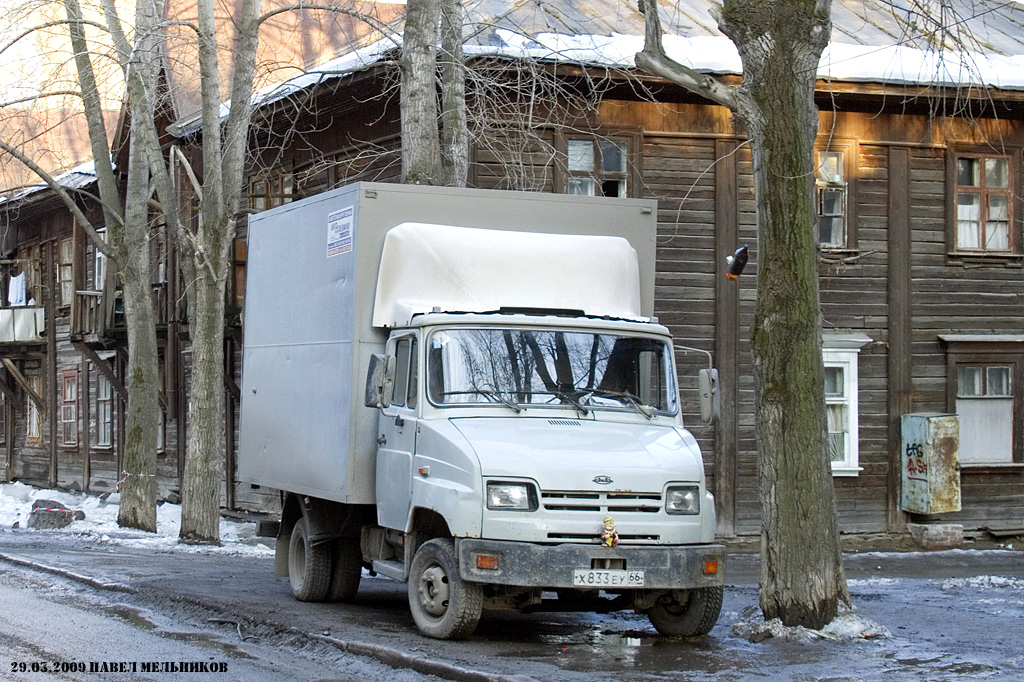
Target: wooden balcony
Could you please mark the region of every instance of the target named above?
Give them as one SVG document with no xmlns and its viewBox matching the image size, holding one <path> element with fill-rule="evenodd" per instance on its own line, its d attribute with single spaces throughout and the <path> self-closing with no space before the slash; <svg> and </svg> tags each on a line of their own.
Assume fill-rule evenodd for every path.
<svg viewBox="0 0 1024 682">
<path fill-rule="evenodd" d="M 0 309 L 0 344 L 12 344 L 41 343 L 45 341 L 46 324 L 45 319 L 45 310 L 41 307 L 13 307 Z"/>
</svg>

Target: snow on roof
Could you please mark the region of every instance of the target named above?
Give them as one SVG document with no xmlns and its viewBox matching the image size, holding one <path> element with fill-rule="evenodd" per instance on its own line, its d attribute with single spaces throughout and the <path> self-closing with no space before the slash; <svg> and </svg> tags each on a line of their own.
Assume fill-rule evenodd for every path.
<svg viewBox="0 0 1024 682">
<path fill-rule="evenodd" d="M 935 50 L 933 45 L 940 35 L 936 18 L 921 14 L 923 4 L 909 0 L 837 0 L 832 5 L 833 39 L 822 55 L 817 75 L 824 80 L 891 83 L 930 86 L 972 86 L 1024 91 L 1024 4 L 994 0 L 950 0 L 947 20 L 972 51 Z M 628 69 L 635 68 L 634 55 L 643 48 L 644 19 L 636 10 L 635 2 L 623 0 L 548 0 L 542 5 L 531 3 L 510 3 L 505 0 L 482 0 L 467 6 L 466 25 L 476 31 L 467 37 L 464 51 L 467 56 L 530 59 Z M 712 12 L 716 4 L 707 0 L 684 0 L 661 7 L 665 50 L 674 60 L 702 72 L 721 75 L 743 73 L 740 58 L 732 42 L 719 32 Z M 253 95 L 255 106 L 264 106 L 321 83 L 369 68 L 384 62 L 401 43 L 400 33 L 346 53 L 285 82 L 269 86 Z M 171 131 L 181 137 L 199 130 L 202 122 L 196 118 L 180 121 Z M 913 24 L 918 35 L 908 35 L 907 24 Z M 222 107 L 222 116 L 227 116 L 228 102 Z"/>
<path fill-rule="evenodd" d="M 64 172 L 53 176 L 54 180 L 62 187 L 72 190 L 84 188 L 96 180 L 95 161 L 88 161 Z M 7 196 L 0 196 L 0 205 L 21 200 L 29 196 L 49 189 L 49 185 L 45 183 L 41 183 L 22 188 Z"/>
</svg>

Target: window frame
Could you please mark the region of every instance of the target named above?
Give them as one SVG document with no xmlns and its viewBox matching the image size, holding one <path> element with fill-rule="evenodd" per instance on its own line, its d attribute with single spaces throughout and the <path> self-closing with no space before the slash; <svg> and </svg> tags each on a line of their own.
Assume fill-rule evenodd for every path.
<svg viewBox="0 0 1024 682">
<path fill-rule="evenodd" d="M 1004 334 L 949 334 L 938 336 L 947 346 L 947 411 L 951 414 L 957 414 L 959 367 L 964 366 L 1009 366 L 1012 398 L 1011 432 L 1012 440 L 1010 462 L 961 462 L 961 471 L 982 473 L 1024 469 L 1024 397 L 1024 336 Z"/>
<path fill-rule="evenodd" d="M 96 436 L 95 447 L 104 449 L 113 448 L 114 416 L 113 386 L 102 372 L 97 371 L 96 394 Z M 104 443 L 104 429 L 108 429 L 108 436 Z M 105 392 L 101 387 L 106 386 Z M 106 411 L 102 408 L 106 405 Z"/>
<path fill-rule="evenodd" d="M 26 444 L 37 445 L 42 443 L 44 413 L 42 408 L 35 403 L 30 396 L 26 394 L 25 398 L 26 402 Z M 45 400 L 44 387 L 44 383 L 41 375 L 35 375 L 25 378 L 34 392 Z"/>
<path fill-rule="evenodd" d="M 826 399 L 826 404 L 845 404 L 847 408 L 847 434 L 845 440 L 845 458 L 841 461 L 829 461 L 833 477 L 856 477 L 863 470 L 859 458 L 859 355 L 862 348 L 873 340 L 869 337 L 860 333 L 844 334 L 824 333 L 822 340 L 822 359 L 824 367 L 839 367 L 843 369 L 844 400 Z"/>
<path fill-rule="evenodd" d="M 246 200 L 250 209 L 256 212 L 260 212 L 289 203 L 297 198 L 295 176 L 290 170 L 280 168 L 255 174 L 249 178 L 247 186 Z"/>
<path fill-rule="evenodd" d="M 947 148 L 945 161 L 946 179 L 945 196 L 947 258 L 951 263 L 976 262 L 991 262 L 995 264 L 1002 264 L 1008 261 L 1019 263 L 1024 257 L 1022 250 L 1024 239 L 1022 232 L 1022 221 L 1024 217 L 1024 199 L 1022 193 L 1022 152 L 1020 148 L 998 150 L 990 146 L 968 145 L 958 145 Z M 958 163 L 961 158 L 1007 158 L 1009 165 L 1008 171 L 1009 177 L 1007 190 L 1009 219 L 1008 237 L 1009 250 L 965 249 L 958 246 L 958 199 L 960 186 L 957 181 Z M 977 189 L 981 193 L 981 188 L 962 186 L 967 189 Z M 990 194 L 982 193 L 983 198 Z"/>
<path fill-rule="evenodd" d="M 595 183 L 595 189 L 601 185 L 603 178 L 625 181 L 625 192 L 620 198 L 639 197 L 642 136 L 640 129 L 631 129 L 624 128 L 579 132 L 560 130 L 556 132 L 555 142 L 558 155 L 554 171 L 555 192 L 569 195 L 569 185 L 571 177 L 592 177 Z M 594 146 L 594 169 L 590 172 L 569 169 L 568 153 L 570 140 L 589 139 Z M 601 159 L 600 142 L 625 142 L 625 171 L 609 173 L 601 170 Z M 602 197 L 606 195 L 596 193 L 592 196 Z"/>
<path fill-rule="evenodd" d="M 79 442 L 78 403 L 80 391 L 79 372 L 77 368 L 62 370 L 60 384 L 61 388 L 60 399 L 60 443 L 63 448 L 76 448 Z"/>
<path fill-rule="evenodd" d="M 816 244 L 820 250 L 831 253 L 854 252 L 858 251 L 857 229 L 857 176 L 859 147 L 857 139 L 830 138 L 820 138 L 815 148 L 815 169 L 814 173 L 815 185 L 814 196 L 816 217 L 814 227 Z M 829 189 L 840 189 L 844 192 L 843 205 L 843 213 L 845 229 L 845 243 L 839 245 L 823 244 L 820 240 L 819 226 L 821 198 L 822 192 Z M 843 181 L 839 183 L 829 183 L 819 180 L 818 175 L 821 154 L 830 152 L 843 154 Z"/>
</svg>

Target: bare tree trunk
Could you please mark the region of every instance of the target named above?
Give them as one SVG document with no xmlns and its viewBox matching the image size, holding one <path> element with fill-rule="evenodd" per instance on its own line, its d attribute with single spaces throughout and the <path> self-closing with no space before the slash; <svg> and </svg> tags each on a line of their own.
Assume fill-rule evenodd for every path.
<svg viewBox="0 0 1024 682">
<path fill-rule="evenodd" d="M 224 281 L 213 280 L 210 272 L 201 268 L 189 290 L 189 319 L 192 344 L 192 374 L 187 451 L 182 486 L 182 512 L 181 539 L 189 542 L 219 544 L 220 492 L 225 451 L 224 424 L 224 357 L 223 352 L 224 306 Z M 217 268 L 223 273 L 226 268 Z"/>
<path fill-rule="evenodd" d="M 467 183 L 469 160 L 469 150 L 465 93 L 466 89 L 466 71 L 462 46 L 463 10 L 461 0 L 441 0 L 441 112 L 440 151 L 444 176 L 443 181 L 446 186 L 464 187 Z"/>
<path fill-rule="evenodd" d="M 123 268 L 118 272 L 122 279 L 129 350 L 126 386 L 128 391 L 124 463 L 125 475 L 121 489 L 118 522 L 120 526 L 156 532 L 156 465 L 159 377 L 155 322 L 151 292 L 151 268 L 148 241 L 148 202 L 149 192 L 147 163 L 141 143 L 132 138 L 131 144 L 126 202 Z"/>
<path fill-rule="evenodd" d="M 203 142 L 202 221 L 189 243 L 189 259 L 183 266 L 188 279 L 189 318 L 192 347 L 192 375 L 189 429 L 182 495 L 183 500 L 180 536 L 184 541 L 219 544 L 220 493 L 226 445 L 225 435 L 224 319 L 226 286 L 243 178 L 244 158 L 251 115 L 251 95 L 259 26 L 260 0 L 243 0 L 237 22 L 237 36 L 231 90 L 232 107 L 225 125 L 220 122 L 220 99 L 213 0 L 199 0 L 199 30 L 203 107 Z"/>
<path fill-rule="evenodd" d="M 646 23 L 645 48 L 637 57 L 638 65 L 735 111 L 745 127 L 752 146 L 758 222 L 758 288 L 752 340 L 756 390 L 755 411 L 762 520 L 762 564 L 759 602 L 766 618 L 779 618 L 786 624 L 820 628 L 836 617 L 838 601 L 850 602 L 843 569 L 835 501 L 827 449 L 813 192 L 814 146 L 819 116 L 813 99 L 818 62 L 830 35 L 830 0 L 724 0 L 718 27 L 735 43 L 743 63 L 743 84 L 735 89 L 677 63 L 664 54 L 656 0 L 640 0 Z"/>
<path fill-rule="evenodd" d="M 92 149 L 97 169 L 98 186 L 110 240 L 109 247 L 99 240 L 91 226 L 84 225 L 99 249 L 111 249 L 110 254 L 117 263 L 122 280 L 129 345 L 128 390 L 124 469 L 118 525 L 156 532 L 156 457 L 159 410 L 159 370 L 148 245 L 149 229 L 148 209 L 150 194 L 146 155 L 140 135 L 134 134 L 138 122 L 153 118 L 152 100 L 143 98 L 130 101 L 133 131 L 129 156 L 128 183 L 124 199 L 125 213 L 121 213 L 122 198 L 113 173 L 95 77 L 78 0 L 65 0 L 70 39 L 73 47 Z M 112 30 L 121 40 L 119 56 L 126 74 L 130 68 L 155 80 L 155 61 L 159 56 L 156 33 L 145 28 L 155 24 L 155 13 L 139 12 L 139 38 L 134 61 L 129 60 L 130 49 L 124 41 L 116 13 L 111 6 L 107 15 Z"/>
<path fill-rule="evenodd" d="M 401 64 L 402 68 L 401 89 L 401 128 L 403 156 L 402 178 L 404 183 L 435 185 L 443 182 L 438 121 L 436 82 L 438 26 L 441 0 L 408 0 L 407 6 Z"/>
<path fill-rule="evenodd" d="M 835 618 L 838 601 L 849 601 L 842 564 L 836 509 L 827 449 L 813 191 L 814 144 L 819 116 L 813 100 L 818 61 L 831 32 L 827 4 L 811 0 L 766 5 L 762 0 L 732 0 L 725 3 L 719 26 L 736 44 L 744 64 L 744 81 L 738 92 L 738 111 L 751 139 L 759 230 L 757 303 L 752 336 L 756 389 L 755 422 L 759 452 L 759 487 L 762 506 L 762 565 L 759 600 L 765 618 L 781 618 L 785 624 L 820 628 Z"/>
</svg>

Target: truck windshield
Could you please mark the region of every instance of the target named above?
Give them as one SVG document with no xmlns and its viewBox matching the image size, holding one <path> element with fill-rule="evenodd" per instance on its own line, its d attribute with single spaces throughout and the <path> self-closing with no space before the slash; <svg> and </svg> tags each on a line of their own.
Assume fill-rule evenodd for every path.
<svg viewBox="0 0 1024 682">
<path fill-rule="evenodd" d="M 543 330 L 514 328 L 466 328 L 438 330 L 432 333 L 428 342 L 428 398 L 437 406 L 497 403 L 518 411 L 530 405 L 563 406 L 585 413 L 607 409 L 639 412 L 650 419 L 656 414 L 676 414 L 677 396 L 669 346 L 656 338 L 578 331 Z"/>
</svg>

